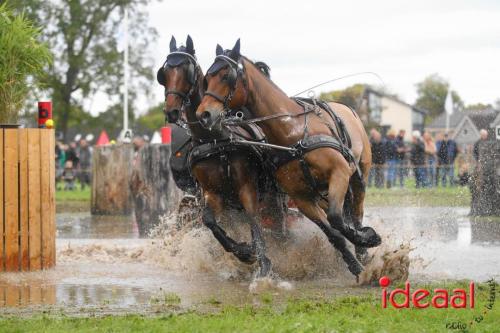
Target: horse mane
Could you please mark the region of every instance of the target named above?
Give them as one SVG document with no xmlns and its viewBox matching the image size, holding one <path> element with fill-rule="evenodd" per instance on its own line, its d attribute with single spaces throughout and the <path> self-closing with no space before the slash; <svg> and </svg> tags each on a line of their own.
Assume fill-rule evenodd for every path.
<svg viewBox="0 0 500 333">
<path fill-rule="evenodd" d="M 266 77 L 270 79 L 270 73 L 271 69 L 270 68 L 265 62 L 261 61 L 258 61 L 254 62 L 254 64 Z"/>
<path fill-rule="evenodd" d="M 282 92 L 286 95 L 288 95 L 278 86 L 271 80 L 270 75 L 266 75 L 266 72 L 268 73 L 270 72 L 270 68 L 268 65 L 261 61 L 255 62 L 252 61 L 245 56 L 241 55 L 241 58 L 252 65 L 257 69 L 257 71 L 261 73 L 266 80 L 270 83 L 278 90 Z M 262 68 L 264 65 L 267 69 L 265 72 Z"/>
</svg>

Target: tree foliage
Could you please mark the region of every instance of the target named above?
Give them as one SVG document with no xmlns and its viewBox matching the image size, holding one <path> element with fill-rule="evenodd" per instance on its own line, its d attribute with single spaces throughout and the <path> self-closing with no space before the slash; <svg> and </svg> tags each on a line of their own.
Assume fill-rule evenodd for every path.
<svg viewBox="0 0 500 333">
<path fill-rule="evenodd" d="M 37 76 L 43 73 L 43 68 L 51 61 L 51 55 L 46 45 L 38 41 L 40 34 L 40 30 L 33 25 L 31 21 L 27 19 L 23 13 L 15 15 L 13 11 L 8 8 L 6 3 L 0 5 L 0 123 L 17 123 L 18 115 L 31 88 L 27 78 Z"/>
<path fill-rule="evenodd" d="M 147 113 L 137 118 L 136 123 L 137 127 L 148 130 L 153 132 L 158 130 L 165 125 L 165 116 L 163 111 L 164 105 L 163 102 L 158 105 L 149 109 Z"/>
<path fill-rule="evenodd" d="M 320 99 L 331 101 L 336 101 L 348 105 L 356 110 L 360 105 L 363 93 L 364 93 L 365 85 L 363 84 L 356 84 L 345 89 L 322 93 L 320 95 Z"/>
<path fill-rule="evenodd" d="M 87 102 L 101 92 L 110 96 L 109 101 L 110 106 L 121 103 L 121 88 L 123 73 L 122 54 L 117 45 L 124 7 L 128 7 L 130 20 L 129 25 L 130 44 L 129 51 L 130 76 L 129 105 L 133 105 L 134 97 L 138 94 L 146 94 L 153 81 L 152 60 L 148 55 L 148 46 L 157 36 L 156 31 L 148 26 L 145 6 L 150 0 L 66 0 L 56 1 L 34 0 L 20 0 L 16 2 L 19 9 L 26 10 L 34 20 L 44 24 L 43 38 L 50 46 L 55 58 L 54 64 L 48 69 L 47 84 L 50 90 L 54 106 L 54 115 L 58 129 L 65 135 L 69 126 L 74 124 L 79 111 L 89 112 L 88 108 L 92 103 Z M 121 123 L 121 117 L 115 121 Z"/>
<path fill-rule="evenodd" d="M 422 81 L 416 84 L 417 92 L 417 99 L 415 103 L 416 107 L 426 110 L 429 112 L 428 116 L 432 119 L 444 112 L 445 107 L 445 103 L 449 88 L 449 83 L 443 78 L 437 74 L 433 74 L 428 76 Z M 456 91 L 452 90 L 452 99 L 454 107 L 454 110 L 461 111 L 464 107 L 464 103 Z"/>
</svg>

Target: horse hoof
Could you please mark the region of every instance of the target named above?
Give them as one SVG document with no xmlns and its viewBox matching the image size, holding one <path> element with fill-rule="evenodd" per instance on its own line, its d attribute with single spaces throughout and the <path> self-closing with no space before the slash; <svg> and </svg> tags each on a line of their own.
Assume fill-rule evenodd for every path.
<svg viewBox="0 0 500 333">
<path fill-rule="evenodd" d="M 272 266 L 271 262 L 267 257 L 263 257 L 261 261 L 260 259 L 260 268 L 259 277 L 265 277 L 269 275 L 270 275 Z"/>
<path fill-rule="evenodd" d="M 378 246 L 380 245 L 382 241 L 380 236 L 376 233 L 374 229 L 370 227 L 364 227 L 359 230 L 358 231 L 359 237 L 359 241 L 356 245 L 363 247 L 369 248 Z"/>
<path fill-rule="evenodd" d="M 357 262 L 353 262 L 347 266 L 349 270 L 358 280 L 359 276 L 363 270 L 363 267 L 356 261 Z"/>
<path fill-rule="evenodd" d="M 251 246 L 246 243 L 238 243 L 236 247 L 234 248 L 233 252 L 236 257 L 241 261 L 248 264 L 252 264 L 256 262 L 257 258 L 255 254 L 255 252 L 252 246 Z"/>
<path fill-rule="evenodd" d="M 369 258 L 367 249 L 364 247 L 359 246 L 355 246 L 355 254 L 357 259 L 364 265 L 368 264 Z"/>
</svg>

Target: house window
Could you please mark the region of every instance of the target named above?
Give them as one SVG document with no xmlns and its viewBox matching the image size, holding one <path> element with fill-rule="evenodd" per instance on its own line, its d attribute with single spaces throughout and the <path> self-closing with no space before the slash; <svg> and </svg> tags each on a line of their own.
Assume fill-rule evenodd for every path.
<svg viewBox="0 0 500 333">
<path fill-rule="evenodd" d="M 380 123 L 381 121 L 382 109 L 381 100 L 380 96 L 376 95 L 377 94 L 370 93 L 368 96 L 368 104 L 370 115 L 371 120 L 376 123 Z"/>
</svg>

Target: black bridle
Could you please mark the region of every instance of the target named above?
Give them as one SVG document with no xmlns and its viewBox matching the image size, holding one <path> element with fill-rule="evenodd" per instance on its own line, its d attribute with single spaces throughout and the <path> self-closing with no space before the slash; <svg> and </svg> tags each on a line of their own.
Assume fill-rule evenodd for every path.
<svg viewBox="0 0 500 333">
<path fill-rule="evenodd" d="M 236 88 L 238 78 L 241 77 L 243 81 L 243 85 L 246 86 L 246 83 L 243 78 L 244 68 L 243 64 L 234 60 L 226 55 L 218 55 L 215 59 L 214 63 L 207 72 L 207 74 L 211 74 L 217 72 L 224 67 L 211 71 L 217 61 L 220 60 L 224 62 L 229 66 L 229 70 L 228 77 L 227 81 L 230 89 L 228 94 L 223 97 L 213 92 L 206 90 L 204 93 L 204 95 L 210 96 L 222 103 L 224 108 L 223 112 L 226 113 L 231 112 L 230 104 L 234 95 Z"/>
<path fill-rule="evenodd" d="M 181 55 L 187 58 L 189 63 L 188 66 L 188 82 L 192 85 L 187 93 L 177 90 L 169 90 L 165 89 L 164 95 L 166 99 L 170 95 L 175 95 L 181 98 L 182 101 L 180 110 L 183 114 L 187 108 L 192 106 L 192 98 L 198 87 L 198 73 L 201 72 L 201 68 L 198 63 L 195 57 L 188 53 L 180 51 L 174 51 L 168 55 L 166 60 L 163 65 L 160 69 L 163 73 L 167 67 L 175 67 L 180 66 L 184 64 L 184 62 L 177 65 L 169 65 L 169 57 L 173 55 Z M 180 116 L 175 123 L 181 127 L 185 127 L 186 120 L 185 122 Z M 192 65 L 192 71 L 190 68 Z"/>
</svg>

